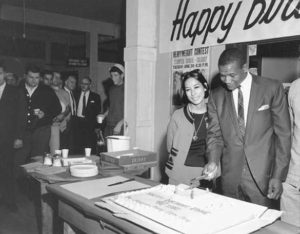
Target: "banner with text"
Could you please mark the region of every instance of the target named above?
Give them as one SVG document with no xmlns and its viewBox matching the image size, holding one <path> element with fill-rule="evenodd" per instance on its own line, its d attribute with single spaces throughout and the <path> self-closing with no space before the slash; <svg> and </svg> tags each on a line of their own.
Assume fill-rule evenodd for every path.
<svg viewBox="0 0 300 234">
<path fill-rule="evenodd" d="M 160 0 L 160 25 L 159 48 L 161 53 L 188 49 L 192 47 L 210 46 L 215 45 L 253 41 L 300 35 L 300 0 L 294 0 L 221 0 Z"/>
</svg>

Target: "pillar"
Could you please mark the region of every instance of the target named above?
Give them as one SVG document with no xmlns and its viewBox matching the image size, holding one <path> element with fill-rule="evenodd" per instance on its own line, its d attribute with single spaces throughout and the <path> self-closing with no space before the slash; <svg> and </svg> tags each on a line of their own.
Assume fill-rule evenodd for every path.
<svg viewBox="0 0 300 234">
<path fill-rule="evenodd" d="M 125 68 L 125 120 L 128 125 L 127 135 L 131 136 L 131 145 L 146 150 L 155 151 L 155 138 L 154 140 L 155 122 L 154 108 L 155 102 L 155 82 L 157 51 L 157 8 L 158 0 L 131 0 L 126 2 L 126 47 L 124 52 Z M 156 168 L 151 171 L 151 178 L 159 181 L 159 170 Z"/>
</svg>

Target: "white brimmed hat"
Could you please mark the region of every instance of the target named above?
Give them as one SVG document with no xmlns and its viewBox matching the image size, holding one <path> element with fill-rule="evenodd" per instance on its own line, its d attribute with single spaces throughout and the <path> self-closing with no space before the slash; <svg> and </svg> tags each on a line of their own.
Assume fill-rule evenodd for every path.
<svg viewBox="0 0 300 234">
<path fill-rule="evenodd" d="M 111 69 L 115 67 L 116 68 L 118 68 L 124 75 L 125 71 L 124 66 L 120 64 L 114 64 L 110 69 L 111 72 Z"/>
</svg>

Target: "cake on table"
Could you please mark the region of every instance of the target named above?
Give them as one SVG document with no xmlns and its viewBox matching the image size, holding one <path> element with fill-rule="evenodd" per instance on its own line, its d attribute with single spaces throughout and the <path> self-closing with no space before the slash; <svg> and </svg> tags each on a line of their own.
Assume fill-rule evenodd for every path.
<svg viewBox="0 0 300 234">
<path fill-rule="evenodd" d="M 237 225 L 242 224 L 251 220 L 259 218 L 267 209 L 267 207 L 256 205 L 216 194 L 211 192 L 199 189 L 190 189 L 185 185 L 162 185 L 136 191 L 122 193 L 105 199 L 106 201 L 118 206 L 124 211 L 124 209 L 136 216 L 140 216 L 165 227 L 178 233 L 189 233 L 187 234 L 200 233 L 206 234 L 213 233 L 217 233 Z"/>
</svg>

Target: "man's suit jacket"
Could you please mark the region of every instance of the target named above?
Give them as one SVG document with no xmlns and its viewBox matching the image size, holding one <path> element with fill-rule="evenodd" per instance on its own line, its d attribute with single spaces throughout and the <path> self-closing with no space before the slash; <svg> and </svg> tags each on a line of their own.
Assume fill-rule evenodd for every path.
<svg viewBox="0 0 300 234">
<path fill-rule="evenodd" d="M 88 122 L 91 127 L 95 128 L 97 123 L 96 118 L 96 116 L 100 113 L 101 109 L 101 102 L 100 97 L 97 93 L 90 91 L 89 96 L 86 107 L 85 114 L 85 118 Z M 76 99 L 77 107 L 79 106 L 79 102 L 81 93 L 80 91 L 75 97 Z"/>
<path fill-rule="evenodd" d="M 6 84 L 5 88 L 4 88 L 2 96 L 0 100 L 0 147 L 2 151 L 4 147 L 13 147 L 13 140 L 22 138 L 22 133 L 21 128 L 19 125 L 24 122 L 23 117 L 20 113 L 20 106 L 25 105 L 20 102 L 20 94 L 17 88 Z"/>
<path fill-rule="evenodd" d="M 248 111 L 246 130 L 244 141 L 239 130 L 236 111 L 234 105 L 232 93 L 223 87 L 220 87 L 212 91 L 209 101 L 208 108 L 209 120 L 207 146 L 208 148 L 208 157 L 216 162 L 221 158 L 221 165 L 222 173 L 221 177 L 223 194 L 231 194 L 236 190 L 241 178 L 242 171 L 246 159 L 249 165 L 251 173 L 257 185 L 264 194 L 267 194 L 268 184 L 270 178 L 276 178 L 282 181 L 285 180 L 289 163 L 291 144 L 290 121 L 287 102 L 282 85 L 277 81 L 261 77 L 253 76 Z"/>
</svg>

